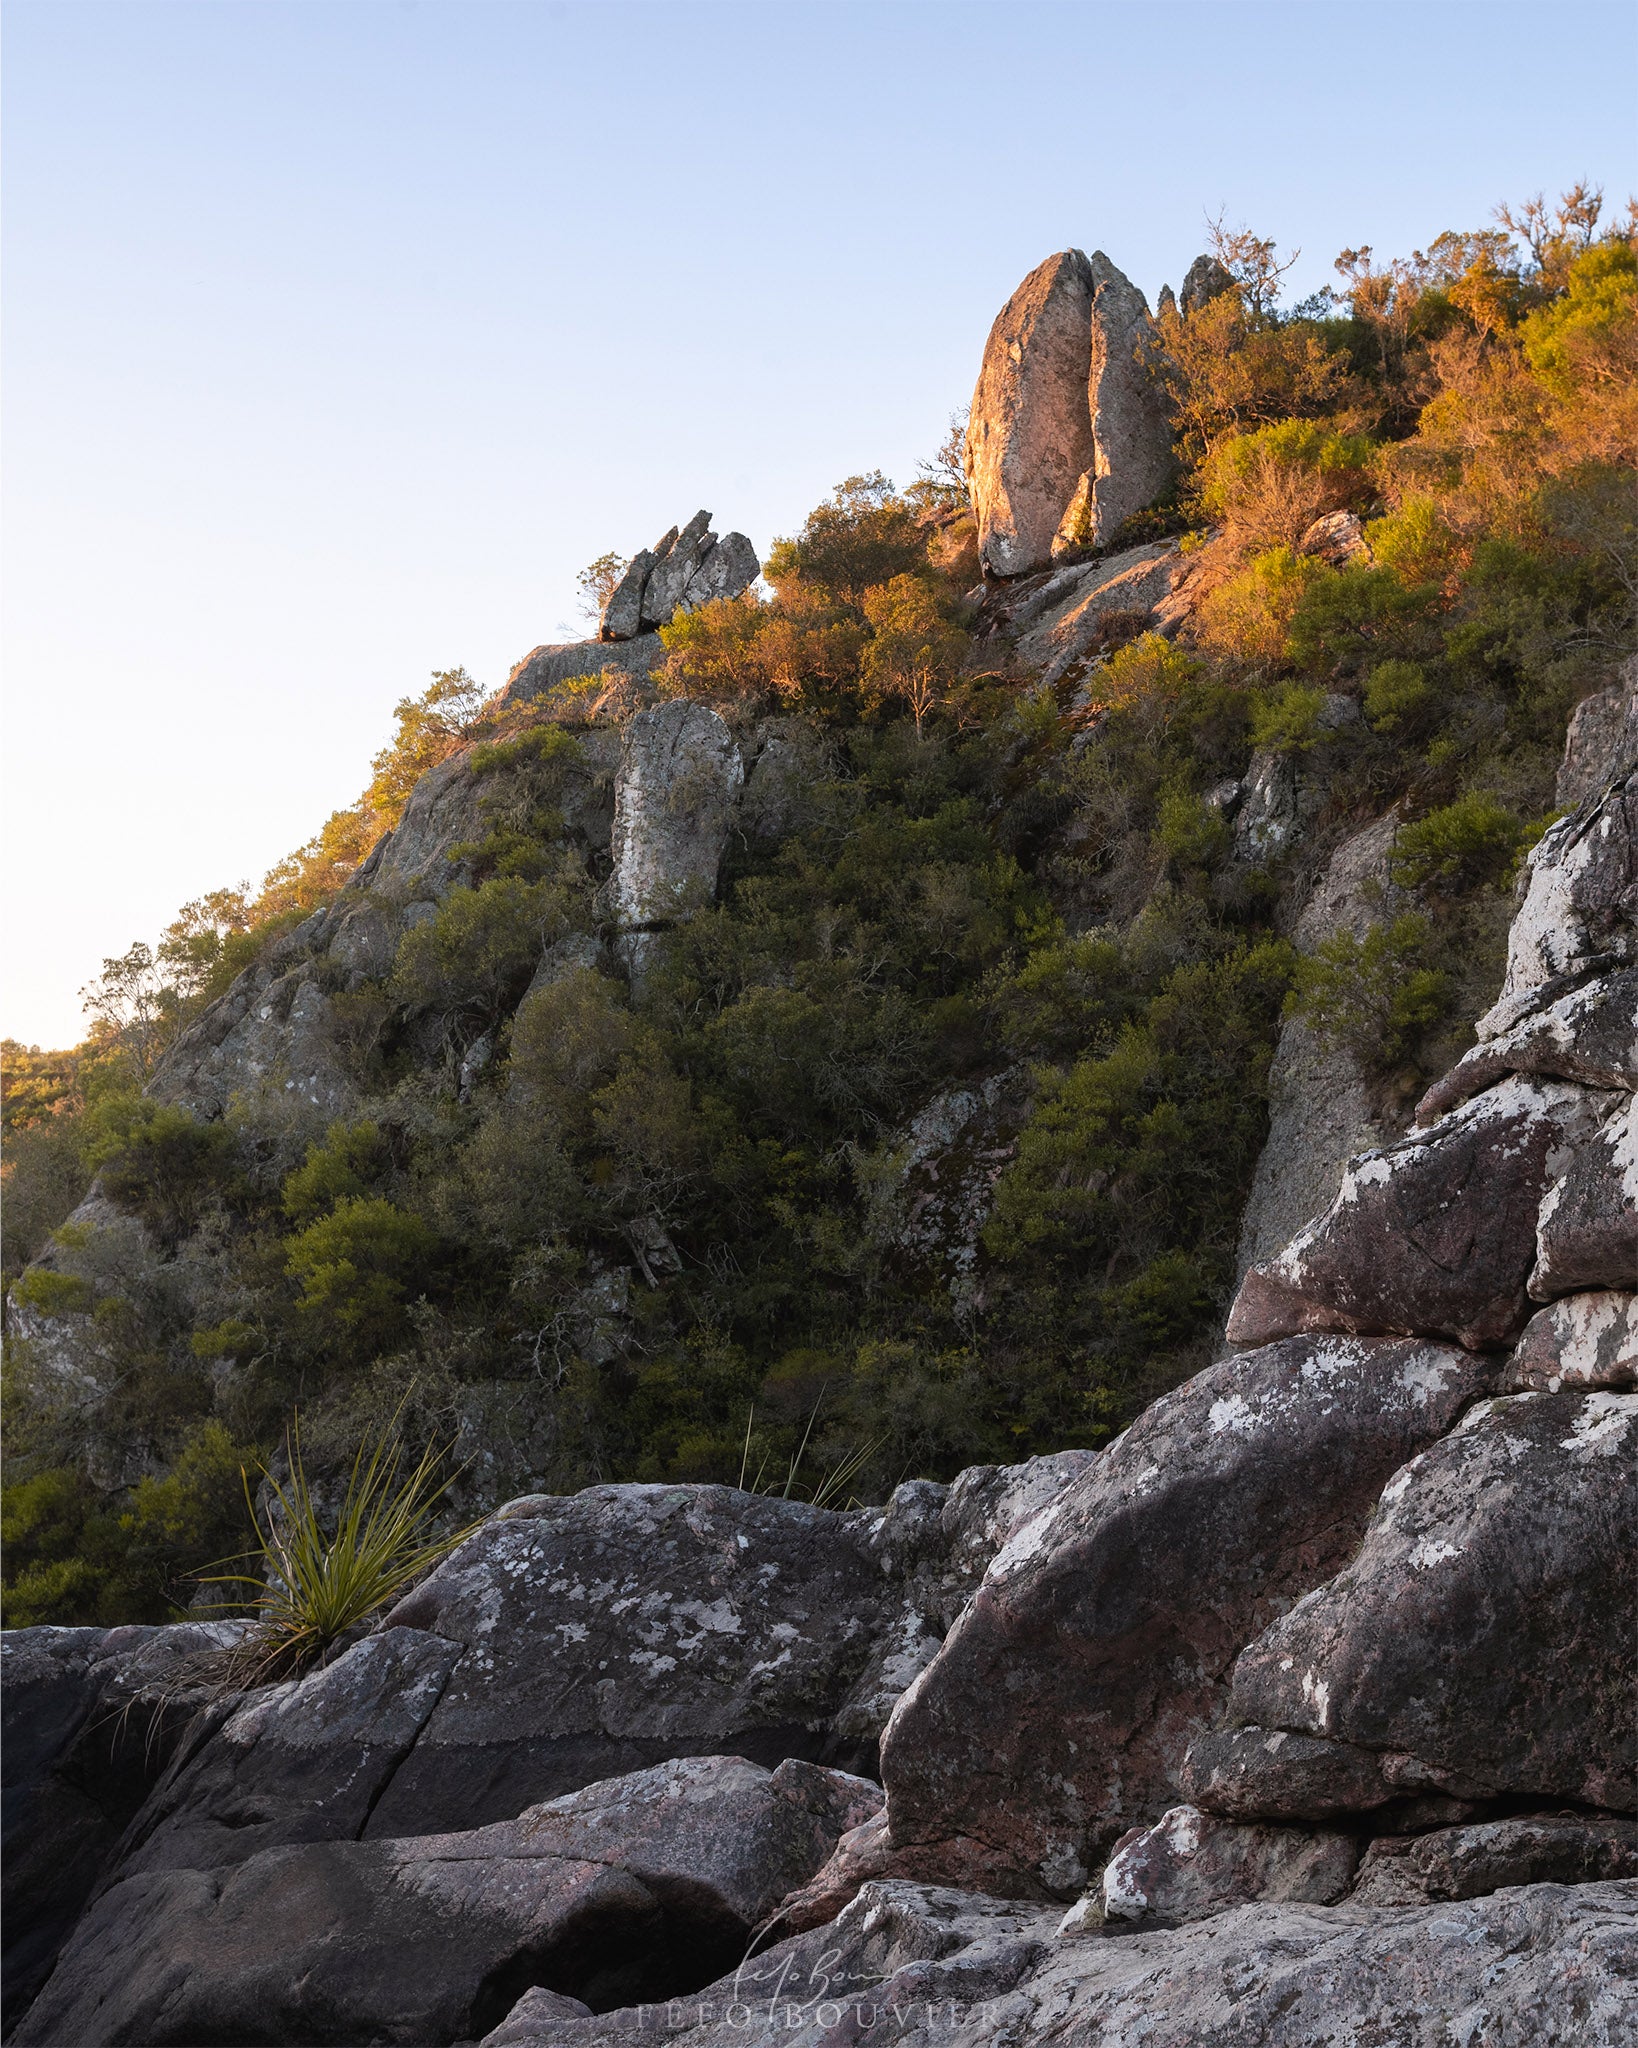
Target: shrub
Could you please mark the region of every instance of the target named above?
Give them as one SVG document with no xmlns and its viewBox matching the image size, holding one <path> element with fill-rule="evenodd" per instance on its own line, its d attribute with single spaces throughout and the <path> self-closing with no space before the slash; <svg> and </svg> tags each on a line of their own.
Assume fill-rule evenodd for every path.
<svg viewBox="0 0 1638 2048">
<path fill-rule="evenodd" d="M 1322 722 L 1327 694 L 1319 687 L 1292 683 L 1256 699 L 1251 732 L 1254 746 L 1284 754 L 1308 751 L 1324 737 Z"/>
<path fill-rule="evenodd" d="M 1392 650 L 1408 638 L 1414 643 L 1419 625 L 1429 616 L 1439 594 L 1432 586 L 1408 585 L 1390 568 L 1360 565 L 1331 570 L 1309 580 L 1290 616 L 1286 649 L 1294 663 L 1312 669 L 1345 667 Z"/>
<path fill-rule="evenodd" d="M 436 1237 L 421 1220 L 380 1197 L 343 1196 L 329 1213 L 286 1240 L 286 1272 L 303 1286 L 297 1307 L 313 1318 L 333 1323 L 339 1331 L 370 1349 L 381 1349 L 399 1335 L 405 1324 L 403 1306 L 407 1288 L 425 1272 L 437 1249 Z"/>
<path fill-rule="evenodd" d="M 1417 822 L 1399 828 L 1389 866 L 1392 879 L 1405 888 L 1432 888 L 1452 894 L 1501 880 L 1515 862 L 1526 836 L 1525 823 L 1491 795 L 1472 791 Z"/>
<path fill-rule="evenodd" d="M 1154 841 L 1172 870 L 1208 869 L 1218 864 L 1227 852 L 1232 834 L 1221 813 L 1187 791 L 1173 790 L 1162 795 Z"/>
<path fill-rule="evenodd" d="M 1432 930 L 1426 918 L 1406 912 L 1385 925 L 1374 922 L 1361 938 L 1348 931 L 1338 932 L 1296 963 L 1294 985 L 1287 1004 L 1288 1013 L 1305 1021 L 1322 1039 L 1347 1049 L 1367 1071 L 1387 1072 L 1397 1068 L 1422 1037 L 1446 1016 L 1455 989 L 1451 976 L 1431 966 Z"/>
<path fill-rule="evenodd" d="M 1195 631 L 1209 650 L 1249 663 L 1274 664 L 1284 661 L 1291 624 L 1312 584 L 1336 574 L 1314 558 L 1296 555 L 1289 546 L 1280 546 L 1254 556 L 1243 569 L 1201 599 Z"/>
<path fill-rule="evenodd" d="M 332 1123 L 323 1141 L 310 1144 L 304 1162 L 285 1179 L 281 1199 L 284 1214 L 297 1224 L 306 1224 L 331 1211 L 340 1199 L 366 1195 L 379 1179 L 387 1163 L 387 1149 L 379 1126 L 370 1120 L 354 1124 Z"/>
<path fill-rule="evenodd" d="M 412 1009 L 437 1012 L 449 1017 L 466 1011 L 484 1019 L 497 1016 L 527 983 L 545 947 L 568 927 L 563 896 L 549 883 L 503 874 L 472 888 L 451 889 L 434 916 L 412 927 L 401 941 L 392 978 L 393 995 Z"/>
<path fill-rule="evenodd" d="M 1363 706 L 1368 721 L 1376 731 L 1386 733 L 1420 724 L 1433 700 L 1433 692 L 1421 667 L 1413 662 L 1397 660 L 1378 664 L 1371 672 L 1364 691 Z"/>
<path fill-rule="evenodd" d="M 104 1099 L 92 1113 L 93 1134 L 87 1156 L 109 1198 L 144 1221 L 167 1248 L 174 1248 L 197 1224 L 208 1202 L 227 1193 L 238 1180 L 232 1133 L 221 1123 L 205 1123 L 185 1109 L 146 1098 L 126 1095 Z"/>
</svg>

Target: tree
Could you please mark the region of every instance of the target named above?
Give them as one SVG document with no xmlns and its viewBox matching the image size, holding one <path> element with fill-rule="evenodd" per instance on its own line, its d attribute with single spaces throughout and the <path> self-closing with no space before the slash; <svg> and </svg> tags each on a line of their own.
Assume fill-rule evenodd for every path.
<svg viewBox="0 0 1638 2048">
<path fill-rule="evenodd" d="M 103 959 L 101 976 L 80 991 L 82 1005 L 92 1020 L 92 1038 L 113 1049 L 139 1083 L 147 1080 L 175 1029 L 177 1003 L 174 989 L 167 984 L 153 949 L 141 940 L 134 942 L 123 956 Z"/>
<path fill-rule="evenodd" d="M 863 608 L 875 632 L 863 660 L 863 680 L 878 699 L 899 698 L 907 704 L 914 718 L 918 741 L 922 736 L 925 717 L 960 670 L 969 648 L 968 636 L 949 617 L 947 605 L 925 577 L 905 573 L 864 593 Z"/>
<path fill-rule="evenodd" d="M 583 616 L 595 622 L 599 619 L 604 605 L 631 565 L 630 559 L 611 551 L 601 555 L 579 572 L 576 581 L 580 596 L 578 609 Z"/>
</svg>

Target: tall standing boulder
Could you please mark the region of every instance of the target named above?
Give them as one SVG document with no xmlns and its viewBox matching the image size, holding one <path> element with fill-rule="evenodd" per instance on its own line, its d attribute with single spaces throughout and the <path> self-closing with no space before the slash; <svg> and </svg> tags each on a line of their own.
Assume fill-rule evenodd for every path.
<svg viewBox="0 0 1638 2048">
<path fill-rule="evenodd" d="M 1099 250 L 1089 260 L 1094 282 L 1089 359 L 1088 404 L 1094 457 L 1061 521 L 1054 542 L 1054 553 L 1107 545 L 1127 518 L 1163 497 L 1178 475 L 1166 394 L 1155 371 L 1156 336 L 1143 293 Z"/>
<path fill-rule="evenodd" d="M 1092 466 L 1094 452 L 1088 393 L 1092 346 L 1092 303 L 1098 281 L 1084 252 L 1072 249 L 1052 256 L 1030 273 L 1004 306 L 990 332 L 974 394 L 965 444 L 965 466 L 979 529 L 980 558 L 987 573 L 1004 577 L 1022 575 L 1050 564 L 1053 538 L 1082 478 Z"/>
<path fill-rule="evenodd" d="M 637 714 L 626 728 L 616 789 L 609 896 L 620 937 L 616 944 L 629 970 L 639 974 L 651 933 L 713 899 L 733 804 L 745 777 L 739 749 L 722 717 L 706 706 L 678 698 Z"/>
</svg>

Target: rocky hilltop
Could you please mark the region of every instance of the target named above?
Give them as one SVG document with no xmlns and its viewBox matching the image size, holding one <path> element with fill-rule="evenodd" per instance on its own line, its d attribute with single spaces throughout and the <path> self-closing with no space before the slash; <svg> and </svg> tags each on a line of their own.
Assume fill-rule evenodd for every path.
<svg viewBox="0 0 1638 2048">
<path fill-rule="evenodd" d="M 1036 1005 L 1078 1061 L 1060 1074 L 993 1045 L 922 1089 L 878 1154 L 851 1153 L 889 1274 L 912 1270 L 982 1351 L 989 1301 L 1075 1244 L 1107 1261 L 1135 1344 L 1172 1362 L 1068 1447 L 868 1488 L 760 1484 L 715 1477 L 520 1487 L 549 1464 L 571 1390 L 661 1347 L 660 1304 L 714 1269 L 690 1236 L 687 1164 L 656 1165 L 599 1240 L 622 1257 L 573 1265 L 526 1342 L 563 1360 L 555 1379 L 462 1383 L 475 1526 L 443 1560 L 302 1675 L 252 1683 L 231 1656 L 256 1626 L 202 1602 L 185 1622 L 16 1627 L 4 1635 L 7 2038 L 28 2045 L 433 2042 L 490 2048 L 859 2041 L 1300 2048 L 1315 2042 L 1626 2044 L 1638 2026 L 1638 1633 L 1638 662 L 1614 644 L 1543 742 L 1528 728 L 1557 800 L 1535 839 L 1458 838 L 1425 792 L 1460 749 L 1424 740 L 1405 781 L 1377 721 L 1429 717 L 1409 660 L 1323 652 L 1284 684 L 1241 669 L 1221 694 L 1191 699 L 1231 582 L 1217 532 L 1163 530 L 1188 450 L 1170 361 L 1241 289 L 1207 257 L 1155 314 L 1105 255 L 1066 251 L 1030 273 L 990 333 L 965 446 L 970 508 L 870 527 L 871 546 L 976 551 L 962 661 L 1045 731 L 1077 794 L 1016 843 L 1080 910 L 990 1013 Z M 773 913 L 774 883 L 821 845 L 842 866 L 869 798 L 838 770 L 838 725 L 723 689 L 721 662 L 753 663 L 750 544 L 699 516 L 623 569 L 587 642 L 535 651 L 512 675 L 499 723 L 449 748 L 343 887 L 281 932 L 169 1042 L 147 1085 L 175 1143 L 245 1127 L 284 1151 L 285 1213 L 384 1139 L 365 1117 L 479 1126 L 486 1172 L 511 1186 L 538 1172 L 534 1035 L 575 1046 L 584 1097 L 644 1021 L 711 1007 L 702 949 Z M 94 1275 L 139 1257 L 215 1331 L 239 1203 L 170 1216 L 115 1154 L 7 1311 L 36 1384 L 80 1403 L 90 1458 L 117 1463 L 113 1315 L 94 1305 Z M 1190 1135 L 1146 1181 L 1108 1138 L 1123 1073 L 1151 1070 L 1252 976 L 1241 928 L 1264 929 L 1257 971 L 1320 994 L 1244 1016 L 1251 1084 L 1258 1122 L 1244 1160 Z M 1230 1186 L 1209 1242 L 1147 1240 L 1141 1288 L 1123 1240 L 1051 1237 L 1055 1208 L 1022 1208 L 1017 1175 L 1086 1205 L 1159 1206 L 1202 1162 Z M 1392 530 L 1318 498 L 1299 503 L 1280 570 L 1383 621 Z M 482 1001 L 457 993 L 451 935 L 484 891 L 528 908 L 527 944 Z M 1230 1056 L 1220 1040 L 1121 1113 L 1158 1145 Z M 1111 828 L 1132 761 L 1159 761 L 1190 704 L 1190 767 L 1155 776 L 1153 841 Z M 1166 952 L 1161 993 L 1101 1024 L 1068 972 L 1133 981 Z M 815 1002 L 754 1075 L 768 1103 L 829 1013 Z M 247 1339 L 210 1339 L 221 1414 L 259 1371 Z M 869 582 L 857 609 L 885 648 L 914 576 Z M 771 628 L 787 667 L 800 630 L 841 632 L 808 585 Z M 1010 723 L 991 810 L 1017 800 L 1033 726 Z M 834 518 L 769 558 L 789 588 L 834 537 Z M 1475 686 L 1451 731 L 1488 746 L 1505 718 Z M 751 992 L 764 1010 L 810 987 L 788 962 Z M 1100 1151 L 1072 1145 L 1074 1089 L 1096 1098 Z M 930 774 L 925 703 L 899 730 L 915 774 Z M 1186 947 L 1213 919 L 1240 925 L 1206 970 Z M 503 1403 L 530 1405 L 536 1435 L 503 1442 Z M 815 1365 L 799 1352 L 761 1382 L 760 1401 Z M 619 1130 L 603 1125 L 599 1173 L 623 1172 Z M 954 795 L 923 805 L 955 845 Z"/>
</svg>

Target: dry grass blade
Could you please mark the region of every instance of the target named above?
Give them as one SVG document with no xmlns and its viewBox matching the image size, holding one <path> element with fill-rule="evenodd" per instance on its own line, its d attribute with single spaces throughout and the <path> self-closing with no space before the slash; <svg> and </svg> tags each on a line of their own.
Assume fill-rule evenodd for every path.
<svg viewBox="0 0 1638 2048">
<path fill-rule="evenodd" d="M 439 1478 L 444 1452 L 429 1445 L 412 1469 L 402 1472 L 403 1448 L 395 1439 L 396 1415 L 378 1440 L 357 1452 L 332 1534 L 327 1528 L 305 1471 L 298 1416 L 287 1440 L 290 1474 L 283 1485 L 263 1466 L 273 1498 L 264 1528 L 244 1478 L 263 1574 L 225 1573 L 205 1582 L 255 1586 L 256 1625 L 229 1655 L 230 1674 L 239 1684 L 257 1684 L 295 1675 L 321 1662 L 340 1637 L 377 1613 L 458 1546 L 478 1524 L 440 1535 L 429 1534 L 432 1517 L 459 1473 Z"/>
</svg>

